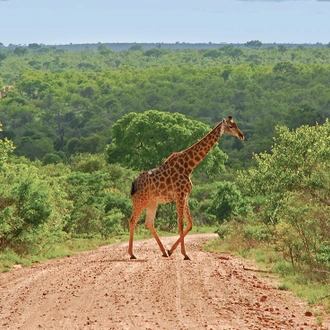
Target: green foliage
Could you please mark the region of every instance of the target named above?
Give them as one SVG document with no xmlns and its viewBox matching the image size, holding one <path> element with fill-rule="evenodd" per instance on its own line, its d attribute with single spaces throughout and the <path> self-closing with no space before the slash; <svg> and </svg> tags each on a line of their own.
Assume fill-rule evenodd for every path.
<svg viewBox="0 0 330 330">
<path fill-rule="evenodd" d="M 139 45 L 128 51 L 114 52 L 101 45 L 99 51 L 84 50 L 70 52 L 31 44 L 24 55 L 18 56 L 10 50 L 1 50 L 7 54 L 0 67 L 0 84 L 11 87 L 0 101 L 0 119 L 4 124 L 3 136 L 12 140 L 16 147 L 15 154 L 27 156 L 31 159 L 42 159 L 48 154 L 65 153 L 66 158 L 82 152 L 101 153 L 111 140 L 111 128 L 116 121 L 131 112 L 142 113 L 151 109 L 173 113 L 178 112 L 212 126 L 228 115 L 233 115 L 248 139 L 244 143 L 225 137 L 220 142 L 221 149 L 232 156 L 227 160 L 230 167 L 240 169 L 250 166 L 252 152 L 269 151 L 277 123 L 293 129 L 302 125 L 314 125 L 316 121 L 322 124 L 329 115 L 329 48 L 289 48 L 275 48 L 257 47 L 258 41 L 250 41 L 252 47 L 236 47 L 230 44 L 217 49 L 172 51 L 159 48 L 144 51 Z"/>
<path fill-rule="evenodd" d="M 66 203 L 63 199 L 64 196 L 56 180 L 46 180 L 36 167 L 23 164 L 7 164 L 5 174 L 1 179 L 0 190 L 1 201 L 0 206 L 0 244 L 2 248 L 9 247 L 21 253 L 39 252 L 48 244 L 59 236 L 61 236 L 61 227 L 66 215 Z"/>
<path fill-rule="evenodd" d="M 106 179 L 107 177 L 106 173 L 95 171 L 96 172 L 88 173 L 74 172 L 67 177 L 67 181 L 69 186 L 69 199 L 73 201 L 73 208 L 70 216 L 70 220 L 65 228 L 66 232 L 73 232 L 80 235 L 82 234 L 91 237 L 100 232 L 102 215 L 103 215 L 105 191 L 108 188 Z"/>
<path fill-rule="evenodd" d="M 0 174 L 3 167 L 6 162 L 9 155 L 13 152 L 14 148 L 12 141 L 11 141 L 6 138 L 4 140 L 0 139 Z M 0 122 L 0 132 L 2 131 L 1 126 L 2 128 L 2 124 Z"/>
<path fill-rule="evenodd" d="M 251 169 L 247 172 L 242 173 L 240 177 L 244 183 L 244 187 L 256 195 L 266 195 L 269 200 L 268 205 L 267 214 L 264 218 L 277 222 L 277 213 L 285 201 L 285 194 L 289 191 L 293 191 L 297 190 L 311 194 L 319 199 L 325 201 L 325 197 L 329 192 L 328 160 L 330 156 L 330 125 L 328 121 L 323 125 L 318 125 L 311 127 L 307 126 L 303 126 L 292 132 L 284 127 L 277 128 L 278 137 L 274 139 L 274 144 L 271 154 L 267 153 L 263 153 L 255 156 L 257 167 Z"/>
<path fill-rule="evenodd" d="M 72 167 L 63 163 L 42 165 L 41 162 L 31 162 L 27 159 L 12 157 L 5 164 L 0 182 L 0 244 L 1 250 L 5 249 L 8 256 L 11 252 L 19 256 L 26 255 L 36 255 L 41 256 L 52 255 L 52 250 L 58 243 L 62 243 L 70 237 L 98 237 L 105 239 L 122 234 L 127 228 L 127 220 L 131 211 L 131 202 L 129 198 L 130 181 L 123 177 L 132 175 L 131 171 L 123 169 L 118 165 L 106 165 L 104 157 L 91 154 L 74 156 Z"/>
<path fill-rule="evenodd" d="M 122 168 L 118 165 L 106 165 L 103 156 L 90 154 L 81 154 L 72 158 L 72 163 L 73 171 L 66 176 L 66 190 L 68 194 L 68 199 L 72 202 L 72 206 L 69 219 L 63 229 L 70 234 L 81 237 L 95 237 L 99 236 L 105 238 L 121 233 L 127 227 L 126 223 L 131 211 L 131 202 L 129 198 L 129 193 L 131 181 L 125 179 L 126 175 L 131 177 L 131 172 Z"/>
<path fill-rule="evenodd" d="M 316 262 L 324 264 L 330 267 L 330 243 L 329 241 L 325 241 L 321 243 L 320 246 L 317 251 L 316 258 Z"/>
<path fill-rule="evenodd" d="M 215 216 L 217 220 L 221 223 L 229 220 L 243 218 L 249 211 L 250 204 L 243 199 L 240 192 L 234 183 L 224 181 L 216 184 L 215 188 L 215 192 L 212 196 L 212 203 L 207 211 L 209 213 Z"/>
<path fill-rule="evenodd" d="M 254 48 L 258 48 L 262 46 L 262 42 L 261 42 L 258 40 L 254 40 L 247 42 L 245 45 L 248 47 Z"/>
<path fill-rule="evenodd" d="M 86 154 L 79 154 L 75 156 L 71 157 L 71 163 L 73 170 L 77 172 L 90 173 L 97 171 L 100 171 L 106 166 L 105 159 L 99 155 L 97 155 L 85 153 Z"/>
<path fill-rule="evenodd" d="M 102 219 L 102 233 L 103 237 L 107 237 L 120 234 L 123 232 L 123 228 L 121 225 L 121 223 L 124 217 L 124 214 L 118 209 L 114 208 L 113 207 L 109 213 L 104 217 Z"/>
<path fill-rule="evenodd" d="M 257 218 L 273 232 L 268 242 L 276 242 L 276 250 L 282 252 L 283 258 L 291 263 L 294 267 L 303 269 L 307 277 L 321 279 L 327 278 L 327 272 L 321 269 L 329 269 L 328 254 L 328 244 L 330 237 L 330 228 L 328 220 L 330 216 L 330 167 L 329 163 L 330 155 L 330 124 L 327 120 L 324 125 L 308 126 L 302 126 L 294 131 L 281 127 L 277 128 L 278 135 L 274 140 L 274 145 L 270 153 L 263 153 L 255 156 L 257 166 L 240 174 L 238 181 L 243 190 L 244 194 L 252 198 Z"/>
<path fill-rule="evenodd" d="M 56 154 L 50 153 L 48 153 L 48 155 L 47 153 L 43 159 L 43 165 L 53 164 L 57 164 L 61 162 L 62 160 L 60 156 Z"/>
</svg>

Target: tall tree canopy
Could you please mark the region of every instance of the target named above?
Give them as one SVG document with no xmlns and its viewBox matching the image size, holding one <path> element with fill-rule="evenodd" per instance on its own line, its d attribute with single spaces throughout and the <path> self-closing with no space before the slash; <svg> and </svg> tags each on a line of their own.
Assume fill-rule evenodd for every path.
<svg viewBox="0 0 330 330">
<path fill-rule="evenodd" d="M 144 170 L 158 166 L 169 156 L 174 152 L 183 150 L 195 143 L 212 129 L 199 121 L 189 119 L 183 115 L 178 113 L 171 114 L 154 110 L 150 110 L 140 114 L 132 112 L 124 116 L 113 125 L 112 134 L 112 142 L 107 150 L 108 161 L 111 163 L 117 163 L 138 170 Z M 216 174 L 223 170 L 227 155 L 221 151 L 216 144 L 207 157 L 198 168 L 198 170 L 208 174 Z"/>
</svg>

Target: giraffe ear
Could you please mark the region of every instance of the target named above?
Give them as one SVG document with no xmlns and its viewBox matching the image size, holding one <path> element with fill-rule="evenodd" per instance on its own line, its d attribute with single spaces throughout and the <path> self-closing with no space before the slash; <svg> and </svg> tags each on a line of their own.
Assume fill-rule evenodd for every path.
<svg viewBox="0 0 330 330">
<path fill-rule="evenodd" d="M 222 123 L 226 123 L 226 119 L 224 118 L 223 117 Z"/>
</svg>

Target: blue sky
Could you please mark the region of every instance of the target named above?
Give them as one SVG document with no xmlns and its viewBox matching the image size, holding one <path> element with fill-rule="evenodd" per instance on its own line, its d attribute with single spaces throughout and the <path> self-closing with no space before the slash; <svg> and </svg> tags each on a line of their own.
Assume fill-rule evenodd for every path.
<svg viewBox="0 0 330 330">
<path fill-rule="evenodd" d="M 0 40 L 4 45 L 17 44 L 41 43 L 50 45 L 76 43 L 119 42 L 163 42 L 167 43 L 184 42 L 243 43 L 253 40 L 259 40 L 264 43 L 330 43 L 330 0 L 197 0 L 92 0 L 58 0 L 54 1 L 40 0 L 0 0 Z"/>
</svg>

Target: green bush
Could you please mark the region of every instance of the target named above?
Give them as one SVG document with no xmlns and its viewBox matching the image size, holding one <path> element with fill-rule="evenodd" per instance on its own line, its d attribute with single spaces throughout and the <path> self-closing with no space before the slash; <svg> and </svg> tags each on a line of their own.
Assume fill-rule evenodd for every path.
<svg viewBox="0 0 330 330">
<path fill-rule="evenodd" d="M 244 196 L 251 198 L 255 213 L 254 217 L 271 235 L 262 239 L 269 243 L 273 242 L 276 251 L 281 252 L 284 260 L 290 262 L 293 267 L 302 270 L 308 277 L 315 273 L 319 276 L 312 276 L 323 280 L 329 276 L 330 265 L 329 260 L 330 222 L 329 224 L 330 212 L 330 124 L 328 120 L 324 125 L 308 126 L 303 126 L 291 132 L 286 128 L 277 128 L 278 135 L 274 140 L 274 145 L 270 153 L 263 153 L 255 156 L 256 166 L 246 171 L 240 173 L 237 183 L 242 190 Z"/>
<path fill-rule="evenodd" d="M 221 224 L 222 222 L 234 219 L 238 220 L 244 218 L 250 211 L 250 205 L 247 199 L 243 198 L 240 192 L 235 183 L 228 182 L 224 181 L 225 182 L 220 182 L 215 185 L 216 190 L 214 194 L 211 195 L 212 201 L 211 206 L 208 208 L 207 213 L 212 214 Z"/>
<path fill-rule="evenodd" d="M 0 244 L 2 248 L 9 247 L 20 253 L 34 253 L 42 249 L 41 247 L 54 239 L 61 232 L 63 220 L 66 213 L 66 202 L 62 198 L 66 196 L 62 193 L 59 184 L 56 180 L 47 180 L 38 170 L 35 166 L 22 164 L 7 164 L 5 174 L 1 179 L 0 190 L 1 201 L 0 208 Z"/>
</svg>

